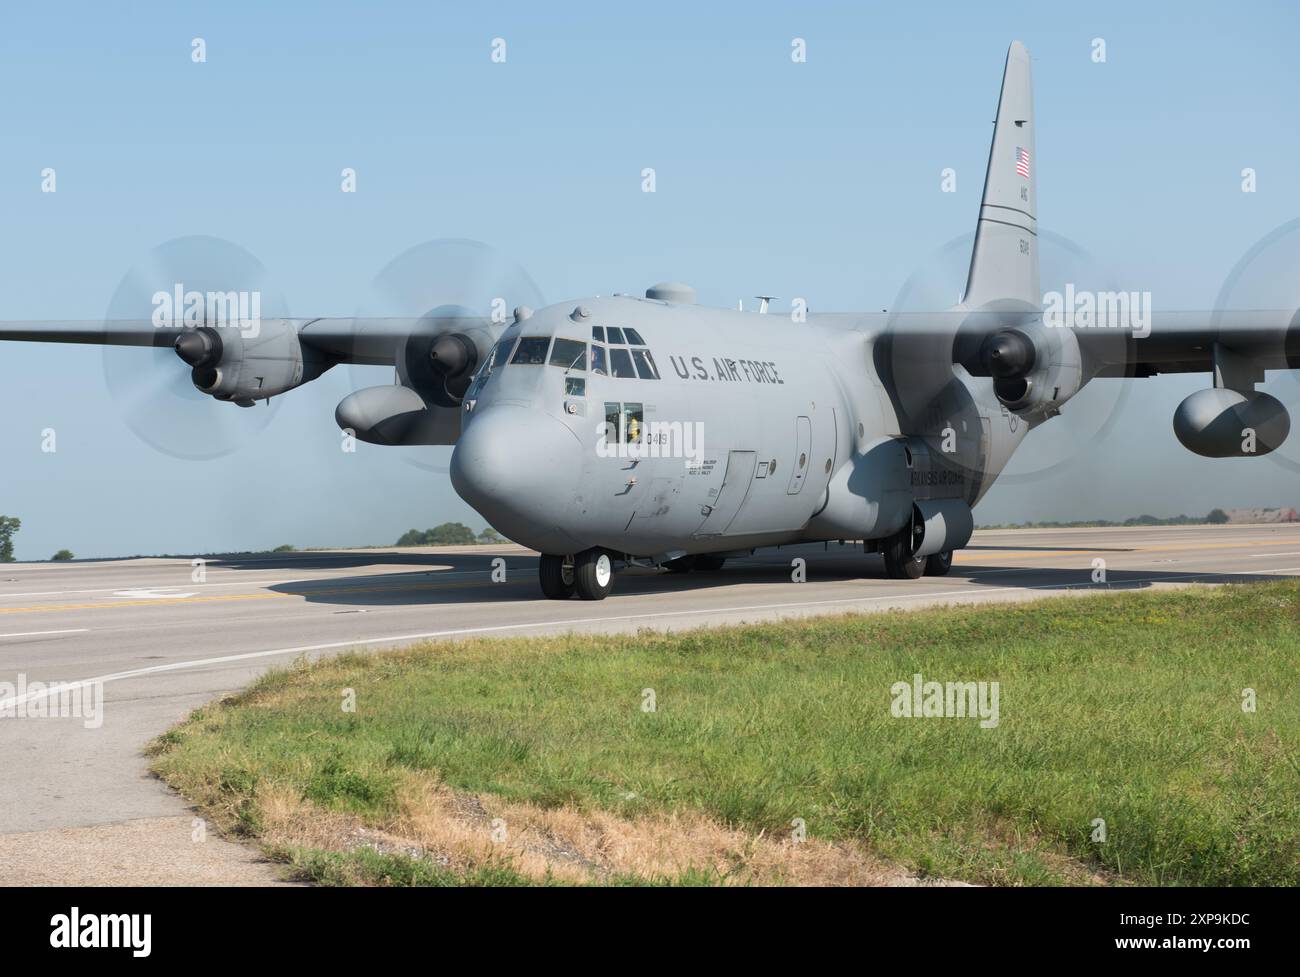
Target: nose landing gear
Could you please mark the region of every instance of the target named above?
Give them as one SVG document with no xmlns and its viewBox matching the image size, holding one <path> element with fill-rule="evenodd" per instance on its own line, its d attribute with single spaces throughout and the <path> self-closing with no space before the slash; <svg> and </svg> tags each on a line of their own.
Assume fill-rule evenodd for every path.
<svg viewBox="0 0 1300 977">
<path fill-rule="evenodd" d="M 549 599 L 560 600 L 567 599 L 573 595 L 575 588 L 574 562 L 572 556 L 542 555 L 539 564 L 539 580 L 544 596 Z"/>
<path fill-rule="evenodd" d="M 583 600 L 602 600 L 612 591 L 613 575 L 613 563 L 609 553 L 598 548 L 593 548 L 571 556 L 543 554 L 539 563 L 539 579 L 543 593 L 547 598 L 559 600 L 567 599 L 575 594 Z"/>
</svg>

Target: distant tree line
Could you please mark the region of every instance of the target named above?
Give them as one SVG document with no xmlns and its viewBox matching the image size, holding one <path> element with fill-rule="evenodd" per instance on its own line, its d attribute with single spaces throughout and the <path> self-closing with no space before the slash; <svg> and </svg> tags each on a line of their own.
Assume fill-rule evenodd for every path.
<svg viewBox="0 0 1300 977">
<path fill-rule="evenodd" d="M 981 529 L 1018 528 L 1090 528 L 1164 526 L 1217 524 L 1225 524 L 1229 522 L 1229 516 L 1220 508 L 1215 508 L 1204 516 L 1189 516 L 1184 514 L 1172 517 L 1157 517 L 1150 515 L 1141 515 L 1121 521 L 1098 520 L 1030 522 L 996 525 L 980 525 Z"/>
<path fill-rule="evenodd" d="M 459 522 L 448 522 L 423 531 L 415 529 L 409 530 L 398 539 L 396 546 L 463 545 L 469 545 L 479 543 L 499 543 L 505 540 L 489 526 L 476 536 L 470 528 Z"/>
<path fill-rule="evenodd" d="M 18 518 L 0 515 L 0 563 L 9 562 L 15 562 L 13 551 L 13 536 L 21 527 L 21 522 Z"/>
<path fill-rule="evenodd" d="M 14 555 L 13 537 L 21 527 L 21 519 L 0 515 L 0 563 L 16 562 Z M 50 558 L 55 561 L 65 561 L 75 559 L 74 555 L 70 550 L 60 549 Z"/>
</svg>

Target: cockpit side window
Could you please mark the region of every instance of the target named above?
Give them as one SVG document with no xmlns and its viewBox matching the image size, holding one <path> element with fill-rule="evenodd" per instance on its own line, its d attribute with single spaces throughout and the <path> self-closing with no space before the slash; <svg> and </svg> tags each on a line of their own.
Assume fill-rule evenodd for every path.
<svg viewBox="0 0 1300 977">
<path fill-rule="evenodd" d="M 650 352 L 648 349 L 632 349 L 631 353 L 638 373 L 641 379 L 659 379 L 659 374 Z"/>
<path fill-rule="evenodd" d="M 487 378 L 494 370 L 505 366 L 515 341 L 514 336 L 513 338 L 500 340 L 493 348 L 485 362 L 482 371 L 482 377 Z"/>
<path fill-rule="evenodd" d="M 473 399 L 483 388 L 494 371 L 498 371 L 506 365 L 507 359 L 515 341 L 514 336 L 509 339 L 503 339 L 498 341 L 478 368 L 473 377 L 471 385 L 466 395 L 466 399 Z"/>
<path fill-rule="evenodd" d="M 546 361 L 547 350 L 550 345 L 550 337 L 522 337 L 509 363 L 515 364 L 536 365 L 544 365 Z"/>
<path fill-rule="evenodd" d="M 568 370 L 586 371 L 587 344 L 581 341 L 564 338 L 557 338 L 552 349 L 549 364 Z"/>
<path fill-rule="evenodd" d="M 604 343 L 606 339 L 604 327 L 598 326 L 592 326 L 592 338 L 594 341 Z"/>
</svg>

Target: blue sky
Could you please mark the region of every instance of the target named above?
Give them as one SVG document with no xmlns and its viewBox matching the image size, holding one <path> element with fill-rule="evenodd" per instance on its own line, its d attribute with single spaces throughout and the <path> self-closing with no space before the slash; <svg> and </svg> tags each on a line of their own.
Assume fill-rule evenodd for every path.
<svg viewBox="0 0 1300 977">
<path fill-rule="evenodd" d="M 815 311 L 889 308 L 905 278 L 974 224 L 1006 44 L 1018 37 L 1034 56 L 1040 225 L 1071 239 L 1128 288 L 1151 290 L 1156 307 L 1211 308 L 1232 265 L 1271 229 L 1300 216 L 1297 13 L 1288 3 L 871 4 L 224 3 L 8 6 L 0 15 L 0 125 L 6 148 L 0 155 L 0 318 L 102 318 L 122 277 L 156 245 L 202 233 L 235 242 L 262 260 L 293 314 L 350 315 L 365 303 L 369 283 L 391 258 L 426 239 L 462 237 L 485 241 L 526 267 L 547 300 L 639 289 L 664 278 L 692 282 L 705 303 L 728 305 L 758 293 L 806 296 Z M 441 475 L 415 467 L 389 448 L 340 453 L 333 406 L 354 387 L 388 378 L 342 367 L 280 400 L 269 425 L 235 452 L 208 462 L 161 455 L 130 433 L 106 385 L 100 349 L 9 344 L 0 349 L 0 512 L 24 519 L 17 555 L 43 559 L 62 546 L 89 555 L 392 542 L 404 529 L 455 519 L 482 526 Z M 1300 503 L 1295 471 L 1271 461 L 1209 462 L 1182 451 L 1169 430 L 1173 407 L 1204 380 L 1177 376 L 1138 384 L 1106 438 L 1048 474 L 999 484 L 977 514 L 982 521 L 1203 512 L 1212 506 Z M 1286 378 L 1268 388 L 1300 407 L 1300 384 Z M 342 167 L 357 169 L 358 193 L 339 192 Z M 40 193 L 42 168 L 57 169 L 58 193 Z M 791 38 L 807 39 L 808 63 L 791 63 Z M 939 192 L 942 168 L 958 171 L 957 193 Z M 656 168 L 657 193 L 641 193 L 640 171 Z M 1257 170 L 1258 192 L 1241 193 L 1242 168 Z M 506 64 L 489 60 L 492 38 L 507 40 Z M 191 38 L 205 38 L 207 63 L 190 61 Z M 57 431 L 58 451 L 40 451 L 44 428 Z M 1106 63 L 1091 61 L 1094 37 L 1106 39 Z M 142 353 L 141 375 L 159 365 Z"/>
</svg>

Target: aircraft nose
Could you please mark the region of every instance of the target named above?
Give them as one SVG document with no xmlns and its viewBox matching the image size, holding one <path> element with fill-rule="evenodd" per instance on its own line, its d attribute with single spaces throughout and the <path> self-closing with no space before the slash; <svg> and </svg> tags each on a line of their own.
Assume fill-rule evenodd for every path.
<svg viewBox="0 0 1300 977">
<path fill-rule="evenodd" d="M 574 541 L 560 528 L 574 502 L 583 461 L 581 444 L 577 436 L 558 420 L 543 413 L 514 406 L 502 405 L 487 408 L 467 422 L 453 453 L 450 468 L 451 482 L 458 494 L 497 529 L 518 542 L 544 552 L 573 552 Z"/>
</svg>

